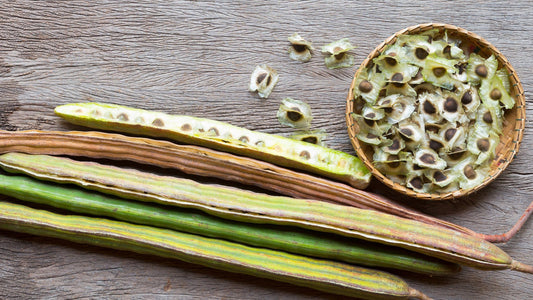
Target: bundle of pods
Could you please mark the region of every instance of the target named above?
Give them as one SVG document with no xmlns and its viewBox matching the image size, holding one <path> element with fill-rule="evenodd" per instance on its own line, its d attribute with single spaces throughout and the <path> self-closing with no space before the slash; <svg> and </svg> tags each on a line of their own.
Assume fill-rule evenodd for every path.
<svg viewBox="0 0 533 300">
<path fill-rule="evenodd" d="M 432 275 L 448 275 L 459 271 L 462 265 L 488 270 L 510 269 L 533 274 L 533 267 L 514 260 L 502 250 L 490 242 L 498 239 L 408 209 L 383 198 L 334 181 L 302 173 L 257 160 L 196 146 L 180 145 L 165 141 L 100 132 L 60 132 L 26 131 L 0 133 L 0 167 L 8 172 L 28 175 L 0 175 L 0 193 L 27 202 L 33 202 L 72 211 L 75 215 L 62 215 L 4 201 L 0 201 L 0 228 L 183 260 L 219 269 L 283 281 L 341 295 L 372 299 L 430 299 L 426 295 L 410 287 L 404 280 L 393 274 L 368 268 L 373 267 L 404 270 Z M 362 187 L 369 181 L 369 173 L 357 158 L 344 153 L 297 141 L 255 132 L 209 120 L 151 112 L 120 106 L 87 103 L 58 106 L 56 113 L 73 123 L 98 128 L 172 139 L 245 155 L 312 172 Z M 203 184 L 190 180 L 50 155 L 64 155 L 127 160 L 164 167 L 175 168 L 190 174 L 217 177 L 257 186 L 295 197 L 275 196 L 228 187 Z M 273 148 L 281 152 L 267 152 Z M 78 185 L 81 189 L 63 183 Z"/>
</svg>

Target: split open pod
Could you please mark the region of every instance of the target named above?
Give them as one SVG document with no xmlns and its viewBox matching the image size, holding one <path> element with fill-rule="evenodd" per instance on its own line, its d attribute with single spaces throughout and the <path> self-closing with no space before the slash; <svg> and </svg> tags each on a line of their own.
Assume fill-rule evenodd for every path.
<svg viewBox="0 0 533 300">
<path fill-rule="evenodd" d="M 525 99 L 523 89 L 515 71 L 507 59 L 494 46 L 476 34 L 452 25 L 430 23 L 409 27 L 394 34 L 372 51 L 355 73 L 348 95 L 346 117 L 350 138 L 356 152 L 377 179 L 395 190 L 412 197 L 429 200 L 443 200 L 464 196 L 481 189 L 497 177 L 513 159 L 519 148 L 525 124 Z"/>
</svg>

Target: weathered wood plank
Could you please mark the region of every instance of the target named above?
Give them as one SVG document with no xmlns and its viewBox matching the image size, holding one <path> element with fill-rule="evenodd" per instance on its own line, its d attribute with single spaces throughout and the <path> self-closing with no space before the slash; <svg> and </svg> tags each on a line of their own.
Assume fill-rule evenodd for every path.
<svg viewBox="0 0 533 300">
<path fill-rule="evenodd" d="M 346 36 L 358 47 L 355 52 L 359 64 L 371 50 L 393 33 L 407 26 L 433 21 L 453 24 L 475 32 L 494 44 L 507 56 L 519 74 L 528 100 L 533 90 L 533 70 L 529 56 L 533 49 L 529 34 L 533 29 L 531 1 L 515 1 L 511 3 L 467 1 L 317 1 L 222 2 L 208 1 L 55 1 L 37 2 L 20 0 L 5 2 L 0 7 L 0 128 L 12 130 L 31 129 L 75 129 L 52 114 L 54 106 L 77 101 L 101 101 L 217 119 L 252 129 L 287 135 L 291 130 L 280 125 L 275 116 L 282 97 L 291 97 L 307 101 L 313 109 L 313 127 L 326 129 L 329 135 L 327 142 L 333 148 L 353 153 L 346 131 L 343 115 L 347 90 L 356 67 L 331 71 L 324 67 L 320 46 Z M 0 236 L 0 298 L 171 298 L 190 299 L 217 298 L 253 299 L 260 298 L 292 299 L 329 298 L 326 294 L 284 284 L 211 270 L 188 264 L 1 231 Z M 527 108 L 528 125 L 519 155 L 498 180 L 477 194 L 461 200 L 438 203 L 422 203 L 397 196 L 378 183 L 373 183 L 370 189 L 412 205 L 434 215 L 486 233 L 503 232 L 515 222 L 532 197 L 533 175 L 528 165 L 533 146 L 531 126 L 532 107 Z M 448 278 L 427 278 L 405 275 L 409 282 L 437 299 L 527 299 L 532 277 L 512 272 L 488 272 L 466 269 L 459 275 Z M 280 72 L 280 81 L 269 99 L 264 100 L 247 91 L 249 77 L 255 65 L 266 62 Z M 304 64 L 291 61 L 286 54 L 287 38 L 294 31 L 311 40 L 317 48 L 311 61 Z M 520 260 L 533 263 L 533 226 L 529 222 L 522 232 L 503 248 Z"/>
</svg>

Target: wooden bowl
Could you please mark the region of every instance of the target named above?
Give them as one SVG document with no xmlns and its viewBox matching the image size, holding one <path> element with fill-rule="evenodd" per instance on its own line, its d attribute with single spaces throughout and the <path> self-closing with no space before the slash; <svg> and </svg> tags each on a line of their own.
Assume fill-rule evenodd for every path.
<svg viewBox="0 0 533 300">
<path fill-rule="evenodd" d="M 509 164 L 517 154 L 522 139 L 525 122 L 525 99 L 523 89 L 516 72 L 502 53 L 487 41 L 478 35 L 458 27 L 446 24 L 429 23 L 412 26 L 397 32 L 387 39 L 370 53 L 356 72 L 350 88 L 347 100 L 346 117 L 349 135 L 353 146 L 358 155 L 376 178 L 391 188 L 401 193 L 415 198 L 427 200 L 443 200 L 461 197 L 473 193 L 493 181 Z M 443 193 L 420 193 L 392 181 L 373 166 L 373 151 L 371 147 L 355 138 L 360 129 L 358 125 L 350 115 L 354 110 L 354 98 L 353 91 L 357 77 L 362 70 L 370 65 L 373 58 L 379 56 L 386 46 L 395 42 L 399 35 L 416 34 L 436 28 L 447 31 L 448 37 L 458 38 L 464 42 L 470 43 L 476 53 L 486 58 L 494 54 L 499 63 L 499 67 L 505 67 L 510 75 L 511 89 L 510 94 L 515 100 L 515 106 L 505 112 L 504 119 L 503 131 L 500 137 L 500 142 L 496 149 L 495 157 L 491 164 L 489 174 L 481 184 L 469 189 L 460 189 L 453 192 Z"/>
</svg>

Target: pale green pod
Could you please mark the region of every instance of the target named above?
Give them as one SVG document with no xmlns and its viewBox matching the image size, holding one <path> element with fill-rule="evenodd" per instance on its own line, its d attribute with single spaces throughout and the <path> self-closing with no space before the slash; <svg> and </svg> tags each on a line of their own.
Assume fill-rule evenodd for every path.
<svg viewBox="0 0 533 300">
<path fill-rule="evenodd" d="M 6 202 L 0 200 L 0 229 L 68 240 L 74 242 L 93 245 L 180 260 L 230 272 L 239 273 L 286 282 L 335 294 L 370 299 L 430 299 L 422 293 L 409 287 L 401 278 L 388 273 L 325 260 L 314 259 L 273 250 L 246 246 L 222 240 L 208 238 L 170 230 L 104 219 L 73 215 L 62 215 Z"/>
<path fill-rule="evenodd" d="M 174 115 L 117 105 L 97 103 L 79 103 L 56 106 L 55 113 L 72 123 L 93 128 L 157 137 L 167 138 L 186 143 L 195 144 L 263 160 L 279 165 L 303 170 L 348 183 L 357 188 L 364 188 L 368 186 L 371 177 L 371 173 L 360 159 L 344 152 L 276 135 L 253 131 L 226 123 L 208 119 L 179 115 Z"/>
<path fill-rule="evenodd" d="M 512 269 L 533 274 L 533 267 L 515 261 L 504 251 L 491 243 L 479 238 L 448 229 L 379 212 L 344 206 L 318 201 L 275 196 L 227 187 L 202 184 L 186 179 L 157 175 L 130 169 L 125 169 L 88 162 L 77 162 L 67 158 L 17 153 L 0 154 L 0 165 L 7 171 L 27 174 L 40 179 L 72 184 L 125 198 L 198 209 L 210 214 L 229 219 L 248 222 L 298 226 L 303 228 L 332 233 L 400 247 L 432 256 L 456 263 L 483 269 Z"/>
</svg>

